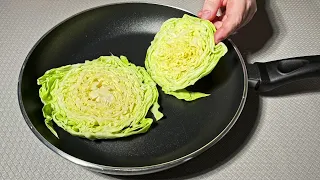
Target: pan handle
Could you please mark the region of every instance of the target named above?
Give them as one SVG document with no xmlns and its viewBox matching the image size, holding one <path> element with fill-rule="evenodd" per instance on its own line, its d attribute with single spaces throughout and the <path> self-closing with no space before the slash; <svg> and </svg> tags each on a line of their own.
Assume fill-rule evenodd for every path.
<svg viewBox="0 0 320 180">
<path fill-rule="evenodd" d="M 249 84 L 249 86 L 254 88 L 258 91 L 263 92 L 269 91 L 274 89 L 285 84 L 298 80 L 306 78 L 314 77 L 320 75 L 320 55 L 315 55 L 315 56 L 293 57 L 295 58 L 284 59 L 270 62 L 249 64 L 247 65 Z"/>
</svg>

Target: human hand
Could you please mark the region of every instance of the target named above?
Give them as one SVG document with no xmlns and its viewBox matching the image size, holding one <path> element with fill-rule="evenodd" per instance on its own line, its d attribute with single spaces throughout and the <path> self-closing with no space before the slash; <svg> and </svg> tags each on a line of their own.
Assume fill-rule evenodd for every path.
<svg viewBox="0 0 320 180">
<path fill-rule="evenodd" d="M 217 30 L 215 34 L 215 42 L 217 43 L 225 39 L 236 31 L 240 28 L 246 25 L 253 17 L 257 10 L 256 0 L 205 0 L 203 8 L 198 14 L 200 18 L 209 20 L 214 23 Z M 222 15 L 218 16 L 216 15 L 220 8 L 221 14 Z"/>
</svg>

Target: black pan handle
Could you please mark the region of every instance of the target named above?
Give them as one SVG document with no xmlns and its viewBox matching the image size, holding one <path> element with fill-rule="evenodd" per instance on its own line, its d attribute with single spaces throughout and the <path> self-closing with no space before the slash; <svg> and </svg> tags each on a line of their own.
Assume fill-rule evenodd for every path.
<svg viewBox="0 0 320 180">
<path fill-rule="evenodd" d="M 311 77 L 315 77 L 320 75 L 320 55 L 315 55 L 315 56 L 293 57 L 295 58 L 284 59 L 270 62 L 249 64 L 247 65 L 249 84 L 249 86 L 254 88 L 258 91 L 264 92 L 272 90 L 278 87 L 291 82 L 302 79 Z"/>
</svg>

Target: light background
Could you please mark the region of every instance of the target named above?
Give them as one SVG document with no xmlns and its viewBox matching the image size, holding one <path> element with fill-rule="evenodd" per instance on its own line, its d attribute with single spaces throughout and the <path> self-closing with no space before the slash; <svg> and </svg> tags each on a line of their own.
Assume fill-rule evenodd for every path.
<svg viewBox="0 0 320 180">
<path fill-rule="evenodd" d="M 272 179 L 320 179 L 320 114 L 319 110 L 320 102 L 320 78 L 314 78 L 297 82 L 279 89 L 272 93 L 259 95 L 250 90 L 247 103 L 242 116 L 230 132 L 222 141 L 199 157 L 177 168 L 150 176 L 139 177 L 146 179 L 152 178 L 183 179 Z M 71 16 L 86 9 L 109 3 L 129 1 L 103 0 L 33 0 L 29 1 L 15 0 L 0 0 L 0 179 L 21 179 L 25 180 L 34 179 L 84 179 L 89 180 L 118 179 L 123 177 L 106 176 L 88 171 L 66 160 L 52 152 L 35 137 L 24 121 L 19 108 L 17 98 L 17 83 L 19 70 L 26 56 L 31 48 L 41 36 L 58 23 Z M 242 51 L 248 62 L 263 62 L 297 56 L 320 54 L 320 1 L 314 0 L 305 1 L 297 0 L 259 0 L 259 6 L 255 19 L 232 38 Z M 202 7 L 203 0 L 151 0 L 142 2 L 151 2 L 172 5 L 197 13 Z"/>
</svg>

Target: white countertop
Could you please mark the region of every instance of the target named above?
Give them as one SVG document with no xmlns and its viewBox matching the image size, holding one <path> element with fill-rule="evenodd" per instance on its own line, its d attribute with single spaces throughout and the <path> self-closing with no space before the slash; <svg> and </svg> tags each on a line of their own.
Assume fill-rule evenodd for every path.
<svg viewBox="0 0 320 180">
<path fill-rule="evenodd" d="M 137 177 L 135 178 L 148 179 L 152 178 L 161 179 L 294 179 L 320 179 L 320 77 L 297 82 L 286 86 L 266 95 L 260 95 L 250 90 L 246 106 L 241 117 L 228 135 L 212 148 L 198 157 L 182 165 L 167 171 L 147 176 Z M 0 179 L 78 179 L 95 180 L 124 178 L 99 174 L 84 169 L 60 157 L 50 150 L 37 139 L 26 124 L 21 114 L 17 99 L 17 89 L 18 75 L 22 64 L 26 56 L 32 47 L 41 36 L 58 23 L 71 16 L 86 9 L 109 3 L 120 2 L 132 2 L 121 0 L 66 0 L 62 1 L 38 0 L 29 1 L 4 0 L 0 2 L 0 164 Z M 263 62 L 297 56 L 320 54 L 320 1 L 283 0 L 279 1 L 257 0 L 259 5 L 258 11 L 253 21 L 232 38 L 242 51 L 248 62 Z M 201 9 L 203 0 L 160 0 L 139 1 L 166 4 L 179 7 L 195 13 Z"/>
</svg>

